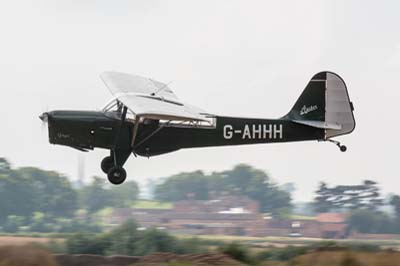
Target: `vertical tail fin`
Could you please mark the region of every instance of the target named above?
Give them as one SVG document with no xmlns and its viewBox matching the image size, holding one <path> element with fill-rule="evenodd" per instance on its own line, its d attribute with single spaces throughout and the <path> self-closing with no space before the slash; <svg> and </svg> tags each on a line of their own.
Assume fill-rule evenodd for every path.
<svg viewBox="0 0 400 266">
<path fill-rule="evenodd" d="M 355 127 L 355 121 L 353 113 L 353 105 L 349 98 L 347 88 L 344 81 L 337 74 L 330 72 L 321 72 L 315 75 L 314 75 L 297 101 L 289 113 L 284 117 L 294 122 L 314 127 L 325 129 L 325 139 L 337 136 L 351 133 Z"/>
</svg>

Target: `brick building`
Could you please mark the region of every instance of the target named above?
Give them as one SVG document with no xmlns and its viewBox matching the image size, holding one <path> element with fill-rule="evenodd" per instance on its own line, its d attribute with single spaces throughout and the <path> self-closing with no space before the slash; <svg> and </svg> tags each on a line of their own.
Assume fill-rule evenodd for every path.
<svg viewBox="0 0 400 266">
<path fill-rule="evenodd" d="M 348 224 L 347 223 L 347 219 L 349 215 L 350 214 L 344 213 L 321 213 L 317 215 L 315 219 L 320 223 L 321 229 L 321 237 L 324 238 L 345 238 L 347 233 Z"/>
<path fill-rule="evenodd" d="M 261 236 L 265 229 L 265 221 L 259 211 L 259 203 L 246 197 L 225 196 L 211 200 L 187 200 L 174 203 L 173 209 L 167 210 L 141 209 L 133 209 L 129 208 L 119 209 L 115 209 L 108 221 L 109 224 L 120 224 L 129 218 L 135 219 L 142 227 L 149 228 L 153 227 L 164 228 L 170 232 L 190 234 L 209 234 L 232 235 L 238 235 Z"/>
<path fill-rule="evenodd" d="M 339 213 L 323 213 L 319 214 L 313 219 L 265 219 L 259 210 L 259 206 L 258 202 L 242 196 L 225 196 L 211 200 L 187 200 L 176 202 L 172 209 L 139 209 L 129 208 L 115 209 L 106 222 L 111 225 L 117 225 L 122 223 L 129 218 L 133 218 L 144 228 L 158 228 L 168 230 L 169 232 L 185 234 L 230 235 L 257 236 L 298 236 L 316 238 L 342 238 L 346 237 L 347 229 L 347 214 Z"/>
</svg>

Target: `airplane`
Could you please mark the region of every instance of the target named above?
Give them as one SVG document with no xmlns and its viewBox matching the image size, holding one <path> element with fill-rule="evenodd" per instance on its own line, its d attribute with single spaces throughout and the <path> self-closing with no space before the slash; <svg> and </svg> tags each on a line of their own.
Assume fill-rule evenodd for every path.
<svg viewBox="0 0 400 266">
<path fill-rule="evenodd" d="M 280 119 L 268 119 L 233 117 L 215 115 L 179 100 L 167 84 L 145 77 L 110 71 L 100 74 L 101 78 L 113 96 L 101 111 L 68 111 L 64 110 L 45 112 L 39 116 L 42 121 L 48 123 L 49 140 L 51 144 L 65 145 L 84 152 L 98 148 L 108 149 L 111 153 L 101 161 L 101 168 L 113 185 L 122 184 L 128 175 L 123 167 L 130 155 L 150 157 L 175 151 L 180 149 L 216 146 L 305 141 L 328 141 L 337 145 L 343 153 L 348 149 L 333 137 L 349 134 L 355 129 L 354 107 L 350 99 L 344 79 L 332 72 L 324 71 L 314 75 L 290 111 Z"/>
</svg>

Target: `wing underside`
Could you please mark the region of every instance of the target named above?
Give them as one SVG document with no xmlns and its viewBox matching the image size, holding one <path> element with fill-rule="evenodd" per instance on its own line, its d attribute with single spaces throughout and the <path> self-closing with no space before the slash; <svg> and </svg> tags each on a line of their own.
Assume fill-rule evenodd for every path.
<svg viewBox="0 0 400 266">
<path fill-rule="evenodd" d="M 207 121 L 207 116 L 206 112 L 196 107 L 181 102 L 168 85 L 158 81 L 140 76 L 116 72 L 104 72 L 101 76 L 101 78 L 115 98 L 121 102 L 133 113 L 137 116 L 146 118 L 172 120 L 193 121 Z"/>
</svg>

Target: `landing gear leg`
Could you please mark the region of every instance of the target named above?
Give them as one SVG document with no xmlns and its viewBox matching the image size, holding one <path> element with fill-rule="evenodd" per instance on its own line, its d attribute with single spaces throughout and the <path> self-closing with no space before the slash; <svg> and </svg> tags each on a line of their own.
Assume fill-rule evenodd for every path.
<svg viewBox="0 0 400 266">
<path fill-rule="evenodd" d="M 122 167 L 130 155 L 131 153 L 131 149 L 120 149 L 121 146 L 119 142 L 119 138 L 121 130 L 125 121 L 126 116 L 127 112 L 127 108 L 125 105 L 122 110 L 120 125 L 117 129 L 117 132 L 115 136 L 114 143 L 113 147 L 110 152 L 110 156 L 104 158 L 101 163 L 101 167 L 103 172 L 107 173 L 108 180 L 113 184 L 117 185 L 122 184 L 125 180 L 127 175 L 125 169 Z"/>
<path fill-rule="evenodd" d="M 335 144 L 337 146 L 338 146 L 341 152 L 345 152 L 347 151 L 347 147 L 344 145 L 343 145 L 338 141 L 330 139 L 327 139 L 327 141 L 328 141 Z"/>
</svg>

